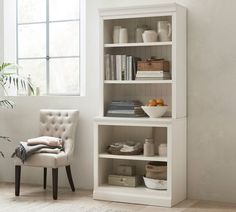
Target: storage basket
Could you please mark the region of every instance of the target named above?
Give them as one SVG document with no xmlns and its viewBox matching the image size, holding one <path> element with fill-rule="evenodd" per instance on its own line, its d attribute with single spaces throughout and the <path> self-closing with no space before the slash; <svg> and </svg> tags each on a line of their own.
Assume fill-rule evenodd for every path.
<svg viewBox="0 0 236 212">
<path fill-rule="evenodd" d="M 164 60 L 165 59 L 151 59 L 149 60 L 138 61 L 137 64 L 137 70 L 140 71 L 169 71 L 169 62 Z"/>
<path fill-rule="evenodd" d="M 146 165 L 146 176 L 147 178 L 163 180 L 167 180 L 167 163 L 165 162 L 151 162 Z"/>
</svg>

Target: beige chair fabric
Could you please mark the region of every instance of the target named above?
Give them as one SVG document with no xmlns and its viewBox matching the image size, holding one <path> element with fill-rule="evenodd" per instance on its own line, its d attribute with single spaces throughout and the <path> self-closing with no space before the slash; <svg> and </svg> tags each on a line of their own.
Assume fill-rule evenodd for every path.
<svg viewBox="0 0 236 212">
<path fill-rule="evenodd" d="M 45 109 L 40 111 L 40 127 L 39 136 L 50 136 L 62 138 L 64 142 L 64 147 L 65 151 L 58 154 L 41 153 L 33 155 L 28 159 L 23 164 L 19 158 L 15 158 L 15 166 L 32 166 L 36 167 L 57 168 L 63 166 L 67 166 L 71 164 L 73 154 L 74 150 L 75 139 L 75 135 L 79 112 L 76 110 L 53 110 Z"/>
</svg>

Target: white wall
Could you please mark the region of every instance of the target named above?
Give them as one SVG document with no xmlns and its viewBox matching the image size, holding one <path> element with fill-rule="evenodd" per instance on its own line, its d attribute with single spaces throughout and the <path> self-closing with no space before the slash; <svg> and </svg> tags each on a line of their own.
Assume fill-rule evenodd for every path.
<svg viewBox="0 0 236 212">
<path fill-rule="evenodd" d="M 3 60 L 3 51 L 2 51 L 4 47 L 3 42 L 4 44 L 3 37 L 3 11 L 2 13 L 3 9 L 3 0 L 0 0 L 0 62 L 4 61 Z"/>
<path fill-rule="evenodd" d="M 236 135 L 235 131 L 236 121 L 236 97 L 235 93 L 236 77 L 236 47 L 235 36 L 236 32 L 235 21 L 236 0 L 177 0 L 176 2 L 186 6 L 188 10 L 188 194 L 189 198 L 236 202 Z M 14 111 L 5 111 L 0 114 L 1 120 L 4 124 L 3 132 L 11 136 L 14 141 L 25 139 L 36 134 L 38 113 L 39 108 L 77 108 L 81 111 L 80 122 L 75 158 L 73 166 L 73 174 L 77 187 L 92 188 L 92 160 L 93 142 L 92 137 L 93 131 L 92 122 L 93 116 L 97 113 L 98 93 L 98 19 L 97 8 L 101 7 L 137 5 L 149 4 L 172 1 L 166 0 L 87 0 L 87 66 L 86 70 L 87 76 L 87 97 L 15 97 L 16 106 Z M 12 181 L 14 176 L 12 163 L 8 157 L 6 160 L 0 160 L 0 180 Z M 42 178 L 41 173 L 36 169 L 34 173 L 23 169 L 23 182 L 29 182 L 40 183 Z M 64 172 L 59 175 L 61 185 L 67 185 Z M 4 147 L 9 154 L 15 144 L 11 144 Z"/>
<path fill-rule="evenodd" d="M 6 144 L 0 143 L 0 149 L 3 150 L 7 158 L 5 159 L 0 159 L 0 165 L 1 169 L 0 176 L 0 181 L 13 181 L 14 177 L 14 169 L 12 160 L 10 156 L 14 149 L 18 141 L 24 140 L 29 137 L 36 136 L 38 131 L 38 122 L 39 110 L 42 108 L 53 108 L 57 109 L 64 108 L 69 108 L 78 109 L 80 112 L 78 132 L 76 143 L 75 157 L 72 167 L 72 171 L 76 187 L 85 188 L 92 188 L 93 184 L 93 119 L 98 112 L 98 108 L 97 104 L 98 100 L 98 53 L 98 43 L 96 39 L 98 36 L 98 17 L 96 4 L 91 1 L 87 3 L 87 22 L 93 24 L 87 24 L 86 41 L 86 45 L 88 49 L 86 57 L 86 96 L 80 97 L 10 97 L 15 103 L 15 108 L 12 110 L 0 110 L 0 134 L 9 135 L 14 142 Z M 38 184 L 42 182 L 42 170 L 29 168 L 24 168 L 22 172 L 22 182 L 36 183 Z M 59 183 L 62 187 L 68 184 L 64 169 L 62 169 L 59 178 Z M 11 58 L 10 53 L 5 55 L 5 58 Z M 51 180 L 51 176 L 48 176 L 49 184 Z M 6 34 L 6 36 L 11 36 L 10 34 Z"/>
</svg>

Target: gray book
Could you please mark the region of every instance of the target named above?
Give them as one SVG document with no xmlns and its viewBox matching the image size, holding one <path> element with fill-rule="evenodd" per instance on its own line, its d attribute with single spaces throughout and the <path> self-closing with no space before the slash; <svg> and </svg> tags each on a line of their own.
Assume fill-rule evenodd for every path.
<svg viewBox="0 0 236 212">
<path fill-rule="evenodd" d="M 115 55 L 111 55 L 110 60 L 111 58 L 111 80 L 116 80 L 116 59 Z"/>
<path fill-rule="evenodd" d="M 128 56 L 124 55 L 121 55 L 121 68 L 122 76 L 121 74 L 122 78 L 120 79 L 125 80 L 125 76 L 127 67 L 127 58 L 126 57 Z"/>
<path fill-rule="evenodd" d="M 105 72 L 105 78 L 106 80 L 110 80 L 111 78 L 111 69 L 110 56 L 111 55 L 107 54 L 104 56 L 104 60 L 105 64 L 104 62 Z"/>
</svg>

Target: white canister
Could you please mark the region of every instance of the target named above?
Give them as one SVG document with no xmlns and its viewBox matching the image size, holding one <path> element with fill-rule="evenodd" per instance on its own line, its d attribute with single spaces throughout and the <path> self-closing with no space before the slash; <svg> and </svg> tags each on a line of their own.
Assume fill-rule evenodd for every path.
<svg viewBox="0 0 236 212">
<path fill-rule="evenodd" d="M 156 42 L 157 40 L 157 32 L 154 30 L 145 30 L 142 35 L 143 41 L 144 43 L 149 42 Z"/>
<path fill-rule="evenodd" d="M 163 143 L 164 144 L 160 144 L 158 148 L 159 157 L 160 156 L 164 156 L 162 157 L 167 156 L 167 144 Z"/>
<path fill-rule="evenodd" d="M 144 149 L 144 156 L 154 156 L 154 146 L 153 139 L 151 138 L 147 138 L 146 140 L 145 138 Z"/>
<path fill-rule="evenodd" d="M 120 30 L 121 26 L 114 26 L 113 31 L 113 43 L 119 43 L 119 38 Z"/>
<path fill-rule="evenodd" d="M 120 28 L 119 33 L 119 43 L 128 43 L 128 32 L 127 28 Z"/>
<path fill-rule="evenodd" d="M 171 33 L 172 35 L 171 23 L 168 21 L 158 21 L 157 24 L 157 29 L 159 40 L 159 41 L 163 42 L 167 41 L 171 41 Z"/>
</svg>

